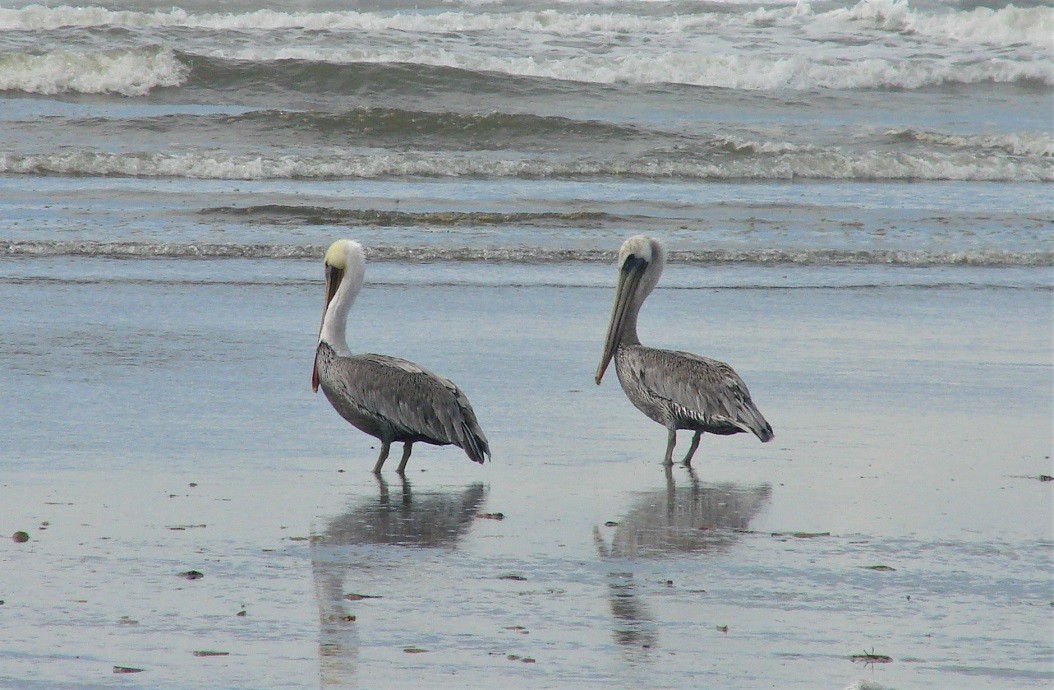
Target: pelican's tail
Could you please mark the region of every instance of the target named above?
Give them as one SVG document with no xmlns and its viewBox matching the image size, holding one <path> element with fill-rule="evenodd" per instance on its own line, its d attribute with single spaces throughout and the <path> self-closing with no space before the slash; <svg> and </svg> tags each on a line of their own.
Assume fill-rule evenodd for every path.
<svg viewBox="0 0 1054 690">
<path fill-rule="evenodd" d="M 481 428 L 480 428 L 473 415 L 471 418 L 462 423 L 462 441 L 461 446 L 472 461 L 483 464 L 486 458 L 489 458 L 490 454 L 489 444 Z"/>
<path fill-rule="evenodd" d="M 771 426 L 753 403 L 749 400 L 749 405 L 742 410 L 741 420 L 747 428 L 759 438 L 763 442 L 770 442 L 774 437 L 774 433 Z"/>
<path fill-rule="evenodd" d="M 456 402 L 458 414 L 452 416 L 451 423 L 448 429 L 447 443 L 452 443 L 463 449 L 472 461 L 482 464 L 490 455 L 489 444 L 485 435 L 477 420 L 475 413 L 466 395 L 455 385 L 447 379 L 441 379 Z"/>
</svg>

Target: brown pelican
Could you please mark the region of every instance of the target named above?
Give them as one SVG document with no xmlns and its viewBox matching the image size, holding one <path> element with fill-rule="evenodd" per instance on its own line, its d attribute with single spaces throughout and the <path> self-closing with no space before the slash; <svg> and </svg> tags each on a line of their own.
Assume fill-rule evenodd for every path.
<svg viewBox="0 0 1054 690">
<path fill-rule="evenodd" d="M 324 260 L 326 285 L 324 307 L 312 378 L 312 388 L 316 393 L 320 384 L 327 398 L 340 415 L 358 429 L 379 439 L 383 445 L 373 471 L 379 473 L 389 453 L 391 442 L 404 443 L 402 458 L 397 471 L 402 474 L 411 455 L 413 443 L 418 441 L 436 445 L 455 445 L 463 449 L 471 460 L 482 464 L 490 454 L 488 442 L 464 393 L 452 382 L 404 359 L 378 354 L 352 355 L 346 341 L 346 328 L 348 312 L 363 285 L 365 266 L 363 248 L 355 241 L 338 240 L 327 249 Z"/>
<path fill-rule="evenodd" d="M 626 240 L 620 250 L 618 260 L 619 272 L 614 303 L 604 349 L 595 379 L 598 386 L 613 356 L 619 380 L 629 400 L 647 416 L 667 428 L 669 434 L 664 464 L 671 465 L 677 429 L 687 429 L 695 432 L 688 452 L 683 462 L 689 466 L 704 431 L 722 436 L 751 431 L 764 443 L 774 437 L 771 427 L 753 403 L 745 383 L 728 364 L 692 353 L 651 348 L 641 345 L 637 332 L 637 317 L 642 304 L 657 284 L 665 265 L 665 248 L 657 240 L 639 234 Z"/>
</svg>

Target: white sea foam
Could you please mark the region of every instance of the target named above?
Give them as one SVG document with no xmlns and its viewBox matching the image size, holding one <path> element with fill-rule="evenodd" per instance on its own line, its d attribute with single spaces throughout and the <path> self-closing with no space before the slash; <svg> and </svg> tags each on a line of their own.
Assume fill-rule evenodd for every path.
<svg viewBox="0 0 1054 690">
<path fill-rule="evenodd" d="M 52 30 L 65 27 L 94 28 L 112 26 L 133 28 L 168 27 L 217 30 L 266 30 L 293 29 L 343 31 L 406 31 L 422 33 L 445 33 L 453 31 L 526 31 L 560 35 L 572 35 L 587 32 L 621 32 L 640 31 L 659 32 L 696 30 L 731 20 L 727 15 L 709 14 L 651 17 L 625 13 L 583 13 L 552 10 L 481 13 L 454 11 L 439 13 L 395 13 L 344 11 L 310 12 L 286 12 L 262 10 L 239 14 L 219 13 L 191 13 L 179 8 L 155 12 L 114 11 L 96 7 L 50 7 L 32 6 L 24 9 L 0 9 L 0 30 Z"/>
<path fill-rule="evenodd" d="M 928 144 L 965 149 L 987 149 L 1015 156 L 1027 156 L 1054 157 L 1054 135 L 1047 133 L 1022 132 L 1010 134 L 964 135 L 922 131 L 908 129 L 906 130 L 890 130 L 885 134 L 895 138 L 908 139 Z"/>
<path fill-rule="evenodd" d="M 154 88 L 177 86 L 186 79 L 190 69 L 178 61 L 171 49 L 147 49 L 117 50 L 99 52 L 57 51 L 41 54 L 14 53 L 0 56 L 0 91 L 8 90 L 44 94 L 54 94 L 70 92 L 91 93 L 114 93 L 130 96 L 144 95 Z"/>
<path fill-rule="evenodd" d="M 1054 251 L 1019 252 L 988 250 L 942 252 L 874 250 L 786 249 L 713 249 L 671 251 L 670 261 L 699 265 L 731 263 L 765 265 L 838 266 L 882 265 L 895 266 L 1005 266 L 1044 267 L 1054 265 Z M 41 241 L 0 241 L 0 256 L 91 256 L 95 257 L 234 258 L 312 259 L 324 253 L 325 247 L 312 245 L 169 242 L 45 240 Z M 372 261 L 429 262 L 435 261 L 545 263 L 568 262 L 610 263 L 614 258 L 614 251 L 593 249 L 549 249 L 525 246 L 497 248 L 417 246 L 407 245 L 373 245 L 367 250 Z"/>
<path fill-rule="evenodd" d="M 913 9 L 906 0 L 863 0 L 854 6 L 814 13 L 809 3 L 768 6 L 741 14 L 725 11 L 660 16 L 622 12 L 581 12 L 573 5 L 557 10 L 418 13 L 367 12 L 353 11 L 287 12 L 263 9 L 245 13 L 195 13 L 178 7 L 150 12 L 109 10 L 101 7 L 45 6 L 33 5 L 17 9 L 0 9 L 0 30 L 52 30 L 67 27 L 187 28 L 217 30 L 269 30 L 296 29 L 338 31 L 394 31 L 433 34 L 468 31 L 491 32 L 513 31 L 561 35 L 581 35 L 591 33 L 652 34 L 693 33 L 720 26 L 756 26 L 791 21 L 807 32 L 812 23 L 823 29 L 833 21 L 844 21 L 889 33 L 912 33 L 944 39 L 1002 45 L 1029 44 L 1045 48 L 1054 47 L 1054 7 L 1019 8 L 1012 5 L 996 10 L 981 8 L 965 11 L 925 12 Z"/>
<path fill-rule="evenodd" d="M 22 8 L 0 8 L 0 30 L 36 31 L 66 27 L 181 27 L 214 29 L 218 31 L 247 31 L 291 28 L 315 31 L 391 31 L 440 34 L 451 32 L 519 31 L 563 35 L 580 35 L 594 32 L 667 34 L 671 32 L 697 32 L 715 25 L 773 23 L 780 19 L 794 18 L 799 24 L 845 20 L 892 32 L 1007 45 L 1025 43 L 1046 47 L 1054 46 L 1054 7 L 978 7 L 966 12 L 921 13 L 904 0 L 863 0 L 854 6 L 814 14 L 811 6 L 803 2 L 761 8 L 742 15 L 722 11 L 660 17 L 622 12 L 581 12 L 573 5 L 540 11 L 478 13 L 455 11 L 442 13 L 282 12 L 264 9 L 248 13 L 194 13 L 178 7 L 156 12 L 114 11 L 100 7 L 30 5 Z"/>
<path fill-rule="evenodd" d="M 907 0 L 863 0 L 850 9 L 830 11 L 827 16 L 838 18 L 842 17 L 888 31 L 910 33 L 955 41 L 962 41 L 1005 46 L 1020 44 L 1028 44 L 1050 50 L 1054 48 L 1054 7 L 1021 8 L 1010 5 L 997 10 L 981 7 L 967 11 L 949 12 L 937 14 L 923 13 L 911 8 Z"/>
<path fill-rule="evenodd" d="M 876 58 L 847 61 L 811 55 L 776 56 L 727 53 L 697 54 L 669 52 L 657 56 L 630 51 L 615 56 L 584 54 L 548 58 L 467 52 L 431 47 L 389 50 L 301 47 L 214 49 L 201 51 L 214 58 L 268 63 L 287 59 L 333 63 L 416 64 L 522 76 L 595 83 L 671 83 L 746 90 L 781 90 L 898 88 L 913 89 L 940 84 L 1009 83 L 1027 80 L 1054 86 L 1054 61 L 1039 60 L 1031 62 L 997 59 L 962 64 L 957 62 Z M 154 88 L 179 86 L 187 80 L 190 69 L 165 47 L 96 52 L 62 50 L 41 54 L 16 53 L 0 56 L 0 90 L 47 94 L 68 93 L 114 93 L 129 96 L 142 96 Z"/>
<path fill-rule="evenodd" d="M 886 58 L 848 59 L 799 54 L 785 57 L 736 53 L 682 53 L 670 51 L 658 55 L 629 51 L 616 55 L 577 54 L 569 56 L 539 57 L 452 50 L 433 47 L 417 47 L 393 50 L 362 49 L 322 49 L 311 47 L 220 49 L 207 51 L 214 58 L 262 62 L 296 60 L 335 63 L 414 64 L 542 78 L 604 84 L 625 83 L 648 84 L 671 83 L 697 86 L 752 90 L 780 90 L 899 88 L 912 89 L 945 84 L 1013 83 L 1027 80 L 1054 86 L 1054 61 L 1022 61 L 996 58 L 966 63 L 944 60 Z"/>
<path fill-rule="evenodd" d="M 942 180 L 977 181 L 1054 181 L 1054 162 L 1046 158 L 1021 158 L 960 153 L 920 153 L 867 151 L 857 154 L 808 147 L 770 155 L 731 156 L 728 161 L 704 162 L 655 159 L 554 161 L 550 159 L 502 159 L 417 153 L 389 153 L 373 155 L 286 156 L 233 156 L 203 152 L 180 154 L 118 154 L 86 151 L 43 154 L 0 153 L 0 173 L 84 175 L 239 180 L 352 178 L 379 178 L 395 176 L 512 178 L 607 177 L 653 179 L 725 179 Z"/>
<path fill-rule="evenodd" d="M 815 13 L 807 3 L 730 12 L 726 10 L 664 15 L 626 12 L 578 11 L 576 6 L 533 11 L 363 12 L 287 12 L 264 10 L 242 13 L 195 13 L 179 8 L 152 12 L 118 11 L 95 7 L 75 7 L 0 9 L 0 31 L 44 32 L 70 27 L 94 30 L 105 27 L 129 28 L 159 45 L 177 46 L 186 53 L 265 63 L 288 59 L 334 63 L 404 63 L 592 83 L 667 83 L 754 90 L 917 88 L 934 85 L 1031 82 L 1054 86 L 1054 60 L 1049 59 L 1054 35 L 1054 7 L 934 12 L 915 11 L 903 0 L 864 0 L 854 6 Z M 141 94 L 156 86 L 173 86 L 185 78 L 186 70 L 170 51 L 80 52 L 46 51 L 41 54 L 10 54 L 0 60 L 0 88 L 41 93 L 75 92 Z M 261 38 L 241 43 L 216 39 L 230 32 L 260 32 Z M 303 32 L 323 32 L 329 39 L 307 37 Z M 340 31 L 370 40 L 340 39 Z M 284 32 L 295 32 L 297 40 L 283 40 Z M 567 46 L 567 37 L 575 37 L 576 47 Z"/>
</svg>

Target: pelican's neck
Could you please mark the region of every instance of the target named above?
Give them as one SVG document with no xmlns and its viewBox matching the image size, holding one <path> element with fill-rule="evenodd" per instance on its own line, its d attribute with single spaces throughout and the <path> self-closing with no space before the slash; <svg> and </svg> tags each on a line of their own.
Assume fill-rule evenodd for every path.
<svg viewBox="0 0 1054 690">
<path fill-rule="evenodd" d="M 637 330 L 638 315 L 644 302 L 654 289 L 659 281 L 664 269 L 666 259 L 664 247 L 657 241 L 651 240 L 652 259 L 645 270 L 631 303 L 628 307 L 618 345 L 641 345 Z"/>
<path fill-rule="evenodd" d="M 351 352 L 346 340 L 346 328 L 349 311 L 362 287 L 364 278 L 364 266 L 362 262 L 349 261 L 348 268 L 333 298 L 327 306 L 319 336 L 319 343 L 324 342 L 331 346 L 339 356 L 349 356 Z"/>
</svg>

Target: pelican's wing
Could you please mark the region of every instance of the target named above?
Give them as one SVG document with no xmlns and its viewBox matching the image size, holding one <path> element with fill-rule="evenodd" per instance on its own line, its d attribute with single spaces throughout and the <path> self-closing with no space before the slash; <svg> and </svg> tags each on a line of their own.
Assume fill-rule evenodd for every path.
<svg viewBox="0 0 1054 690">
<path fill-rule="evenodd" d="M 440 444 L 452 444 L 463 448 L 472 460 L 482 463 L 489 454 L 489 445 L 466 396 L 454 383 L 408 360 L 379 354 L 364 354 L 336 359 L 340 370 L 337 384 L 344 396 L 361 410 L 382 420 L 396 430 L 400 436 L 414 437 Z"/>
<path fill-rule="evenodd" d="M 739 430 L 757 435 L 763 441 L 769 441 L 774 435 L 770 426 L 753 402 L 746 385 L 738 374 L 726 363 L 687 352 L 645 348 L 639 348 L 640 355 L 649 361 L 640 363 L 645 367 L 645 385 L 656 396 L 666 400 L 684 417 L 718 429 Z"/>
</svg>

